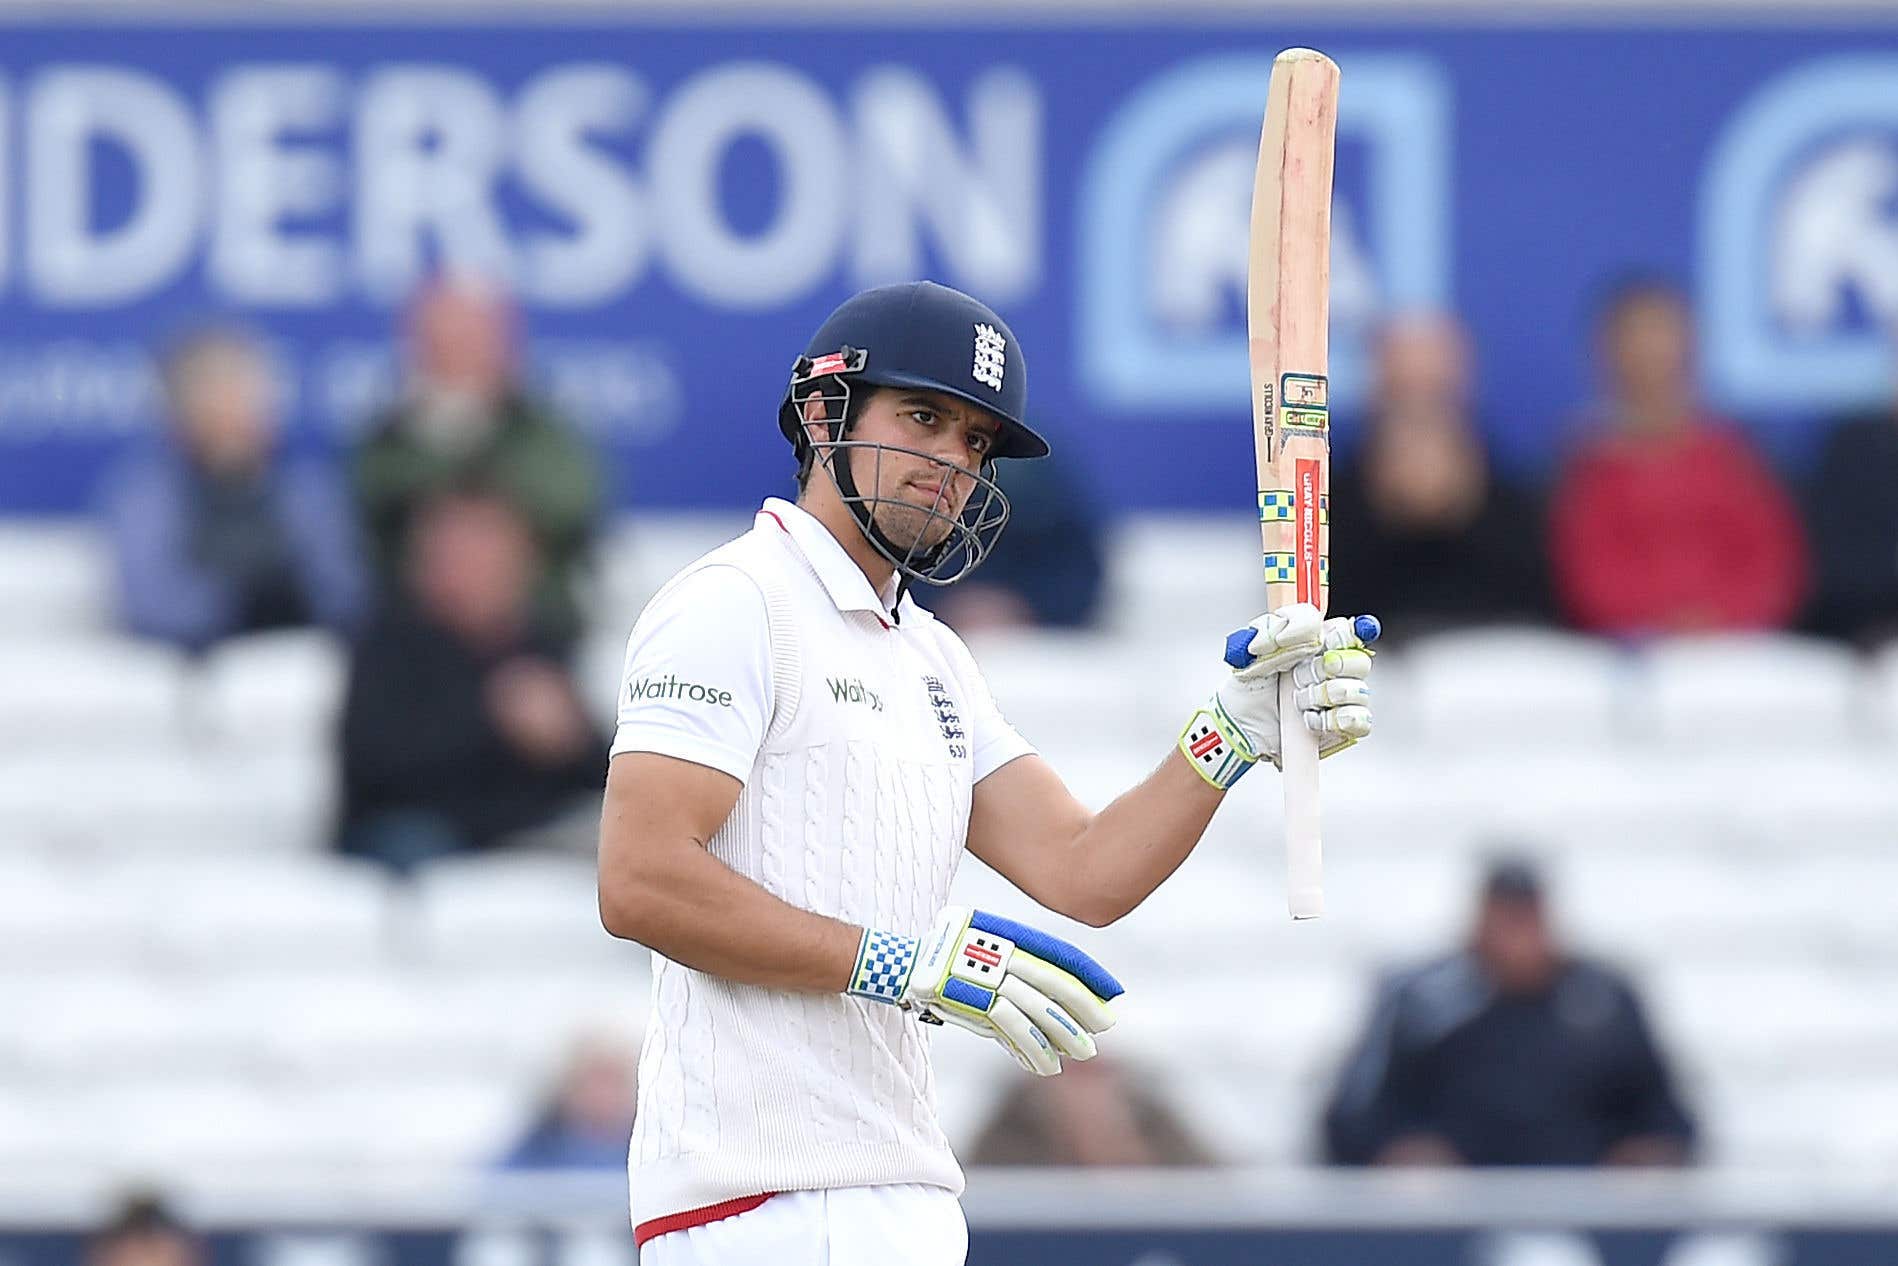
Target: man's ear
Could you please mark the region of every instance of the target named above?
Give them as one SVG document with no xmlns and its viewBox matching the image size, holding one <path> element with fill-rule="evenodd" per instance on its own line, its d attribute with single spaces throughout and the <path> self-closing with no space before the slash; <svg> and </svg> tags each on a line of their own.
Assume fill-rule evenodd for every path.
<svg viewBox="0 0 1898 1266">
<path fill-rule="evenodd" d="M 812 442 L 817 443 L 828 442 L 832 437 L 832 428 L 827 419 L 827 402 L 821 393 L 814 391 L 805 400 L 802 413 L 807 438 Z"/>
</svg>

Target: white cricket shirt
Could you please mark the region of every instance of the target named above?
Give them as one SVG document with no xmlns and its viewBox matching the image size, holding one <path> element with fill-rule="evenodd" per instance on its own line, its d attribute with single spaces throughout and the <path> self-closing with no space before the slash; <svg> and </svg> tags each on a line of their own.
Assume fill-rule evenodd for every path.
<svg viewBox="0 0 1898 1266">
<path fill-rule="evenodd" d="M 708 844 L 712 854 L 790 904 L 849 922 L 920 937 L 944 905 L 965 844 L 973 784 L 1033 748 L 1003 720 L 963 642 L 905 595 L 893 614 L 826 527 L 793 504 L 771 498 L 749 532 L 681 570 L 647 605 L 629 639 L 613 752 L 654 751 L 722 770 L 745 784 L 732 814 Z M 635 1225 L 765 1192 L 906 1183 L 962 1190 L 962 1174 L 936 1118 L 926 1027 L 893 1006 L 848 996 L 793 993 L 740 985 L 681 966 L 655 953 L 652 1000 L 629 1163 Z"/>
</svg>

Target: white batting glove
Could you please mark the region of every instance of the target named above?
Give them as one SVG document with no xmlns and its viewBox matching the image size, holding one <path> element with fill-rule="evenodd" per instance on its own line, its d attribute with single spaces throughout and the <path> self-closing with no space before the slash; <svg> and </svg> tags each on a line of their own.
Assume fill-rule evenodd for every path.
<svg viewBox="0 0 1898 1266">
<path fill-rule="evenodd" d="M 1295 688 L 1294 698 L 1307 728 L 1319 737 L 1320 758 L 1340 751 L 1370 734 L 1373 723 L 1367 679 L 1375 656 L 1367 646 L 1380 635 L 1381 626 L 1374 616 L 1339 617 L 1324 621 L 1314 605 L 1299 602 L 1262 616 L 1228 637 L 1225 658 L 1231 670 L 1207 703 L 1188 720 L 1178 744 L 1190 763 L 1211 785 L 1227 789 L 1261 759 L 1280 766 L 1279 674 L 1290 670 Z"/>
<path fill-rule="evenodd" d="M 1093 1035 L 1109 1030 L 1116 1020 L 1108 1003 L 1124 991 L 1117 980 L 1083 951 L 1061 939 L 1009 919 L 953 905 L 944 909 L 923 941 L 866 928 L 848 994 L 899 1005 L 927 1022 L 954 1024 L 1001 1043 L 1024 1069 L 1045 1077 L 1061 1071 L 1061 1056 L 1085 1060 L 1097 1053 Z"/>
</svg>

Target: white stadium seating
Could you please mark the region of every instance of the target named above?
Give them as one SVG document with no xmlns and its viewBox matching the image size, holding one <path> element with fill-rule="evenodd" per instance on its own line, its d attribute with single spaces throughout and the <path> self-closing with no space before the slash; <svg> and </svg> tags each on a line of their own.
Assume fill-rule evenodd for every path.
<svg viewBox="0 0 1898 1266">
<path fill-rule="evenodd" d="M 110 568 L 100 537 L 90 525 L 32 520 L 0 521 L 0 638 L 26 633 L 98 630 L 106 627 L 112 602 Z"/>
<path fill-rule="evenodd" d="M 1224 1157 L 1274 1165 L 1309 1158 L 1316 1107 L 1382 966 L 1441 951 L 1462 935 L 1483 857 L 1502 846 L 1528 849 L 1547 864 L 1559 920 L 1580 946 L 1634 968 L 1708 1126 L 1716 1165 L 1898 1170 L 1898 648 L 1873 658 L 1791 636 L 1676 639 L 1636 650 L 1542 629 L 1443 633 L 1381 656 L 1378 741 L 1324 766 L 1328 916 L 1296 926 L 1283 913 L 1278 788 L 1268 772 L 1241 783 L 1196 854 L 1137 913 L 1104 930 L 1044 920 L 1094 950 L 1130 987 L 1114 1045 L 1135 1067 L 1192 1069 L 1159 1087 Z M 647 954 L 600 929 L 588 855 L 494 856 L 440 864 L 408 884 L 327 853 L 335 780 L 329 752 L 346 673 L 344 651 L 322 634 L 280 634 L 222 647 L 199 663 L 110 634 L 104 565 L 83 529 L 0 526 L 0 1177 L 56 1162 L 110 1174 L 173 1167 L 479 1163 L 507 1144 L 580 1034 L 643 1024 L 649 981 Z M 1095 807 L 1149 772 L 1215 675 L 1218 645 L 1261 595 L 1244 520 L 1131 521 L 1116 532 L 1110 617 L 1102 633 L 972 639 L 1001 707 Z M 601 610 L 582 668 L 588 701 L 608 721 L 625 638 L 641 603 L 680 564 L 745 527 L 743 515 L 632 522 L 611 534 L 596 586 Z M 953 1138 L 973 1139 L 1003 1086 L 972 1055 L 940 1063 L 942 1110 Z M 955 886 L 958 899 L 1025 915 L 1029 900 L 972 858 Z"/>
</svg>

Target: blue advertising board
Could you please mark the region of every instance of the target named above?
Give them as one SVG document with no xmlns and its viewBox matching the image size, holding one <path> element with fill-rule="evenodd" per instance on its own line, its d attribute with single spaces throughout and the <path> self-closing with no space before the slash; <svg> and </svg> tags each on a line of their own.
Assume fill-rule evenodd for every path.
<svg viewBox="0 0 1898 1266">
<path fill-rule="evenodd" d="M 1249 497 L 1243 290 L 1250 174 L 1271 55 L 1294 42 L 1325 48 L 1343 67 L 1333 278 L 1333 364 L 1342 444 L 1364 385 L 1365 341 L 1382 315 L 1423 306 L 1458 310 L 1476 331 L 1485 423 L 1506 462 L 1546 470 L 1590 397 L 1588 307 L 1606 280 L 1653 269 L 1688 285 L 1701 321 L 1707 391 L 1795 464 L 1827 414 L 1884 397 L 1898 288 L 1898 27 L 1624 27 L 1122 23 L 1056 18 L 1021 26 L 556 22 L 13 24 L 0 44 L 0 513 L 76 512 L 117 450 L 157 424 L 149 351 L 197 321 L 238 318 L 262 331 L 279 357 L 296 441 L 341 444 L 394 385 L 403 297 L 442 264 L 502 279 L 519 298 L 537 375 L 609 454 L 623 505 L 736 507 L 786 485 L 790 464 L 771 420 L 794 353 L 829 308 L 860 285 L 926 275 L 983 295 L 1013 323 L 1027 353 L 1032 411 L 1112 508 L 1229 507 Z"/>
</svg>

